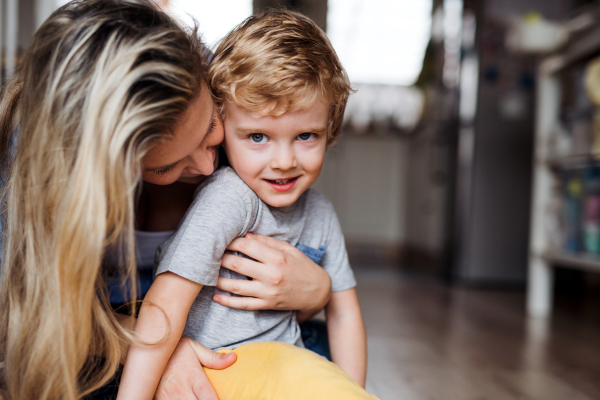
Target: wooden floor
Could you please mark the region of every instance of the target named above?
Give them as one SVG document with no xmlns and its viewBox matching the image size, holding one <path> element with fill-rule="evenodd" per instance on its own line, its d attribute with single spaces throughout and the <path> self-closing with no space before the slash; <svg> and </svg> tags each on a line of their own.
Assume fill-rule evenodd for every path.
<svg viewBox="0 0 600 400">
<path fill-rule="evenodd" d="M 405 277 L 386 268 L 354 268 L 358 279 L 358 292 L 368 332 L 369 356 L 367 390 L 383 400 L 411 399 L 484 399 L 571 400 L 600 399 L 600 309 L 594 305 L 591 310 L 578 304 L 567 304 L 558 307 L 552 319 L 526 319 L 524 312 L 524 294 L 520 292 L 487 291 L 450 287 L 431 280 Z"/>
</svg>

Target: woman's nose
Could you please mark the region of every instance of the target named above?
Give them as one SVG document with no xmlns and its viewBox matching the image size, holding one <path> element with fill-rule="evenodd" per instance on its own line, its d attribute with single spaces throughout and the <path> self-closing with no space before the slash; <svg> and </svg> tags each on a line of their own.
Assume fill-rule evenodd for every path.
<svg viewBox="0 0 600 400">
<path fill-rule="evenodd" d="M 191 162 L 188 168 L 188 171 L 194 174 L 206 175 L 207 176 L 213 173 L 215 168 L 214 164 L 216 155 L 216 147 L 210 147 L 200 150 L 200 149 L 193 154 L 191 158 Z"/>
</svg>

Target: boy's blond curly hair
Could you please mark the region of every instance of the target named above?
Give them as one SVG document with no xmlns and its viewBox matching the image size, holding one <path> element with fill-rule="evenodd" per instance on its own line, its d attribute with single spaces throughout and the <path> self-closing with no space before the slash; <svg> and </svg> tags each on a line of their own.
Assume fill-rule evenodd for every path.
<svg viewBox="0 0 600 400">
<path fill-rule="evenodd" d="M 327 146 L 335 143 L 339 136 L 348 96 L 352 90 L 346 73 L 325 33 L 308 18 L 300 13 L 283 10 L 270 10 L 263 13 L 249 17 L 225 37 L 216 50 L 207 75 L 208 84 L 223 117 L 227 101 L 231 101 L 245 109 L 261 111 L 268 107 L 270 115 L 277 116 L 289 111 L 297 110 L 307 106 L 319 98 L 326 102 L 330 107 L 327 135 Z"/>
</svg>

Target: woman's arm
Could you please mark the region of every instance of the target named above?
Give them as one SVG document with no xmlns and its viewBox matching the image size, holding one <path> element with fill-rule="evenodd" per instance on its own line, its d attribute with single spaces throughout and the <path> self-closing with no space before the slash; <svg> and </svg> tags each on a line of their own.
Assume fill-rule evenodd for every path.
<svg viewBox="0 0 600 400">
<path fill-rule="evenodd" d="M 219 400 L 215 390 L 204 371 L 203 366 L 213 369 L 223 369 L 228 367 L 236 361 L 236 353 L 225 354 L 216 352 L 207 348 L 190 338 L 183 335 L 170 358 L 164 370 L 155 394 L 155 400 L 188 400 L 192 399 L 203 400 Z M 123 326 L 131 330 L 135 330 L 135 320 L 117 313 L 117 318 Z M 124 342 L 121 364 L 125 362 L 129 343 Z"/>
<path fill-rule="evenodd" d="M 148 345 L 132 343 L 128 352 L 118 393 L 118 399 L 132 400 L 137 399 L 151 400 L 154 396 L 157 387 L 164 369 L 168 361 L 180 340 L 191 305 L 203 286 L 166 271 L 157 277 L 144 299 L 137 322 L 135 331 L 138 339 L 146 343 L 158 343 Z"/>
<path fill-rule="evenodd" d="M 189 337 L 183 336 L 171 357 L 164 371 L 155 394 L 155 400 L 219 400 L 215 390 L 204 371 L 203 366 L 213 369 L 225 369 L 236 361 L 236 354 L 232 352 L 227 354 L 218 353 L 203 346 Z"/>
<path fill-rule="evenodd" d="M 225 254 L 222 260 L 222 266 L 239 273 L 253 278 L 253 280 L 228 279 L 220 277 L 217 284 L 218 289 L 246 297 L 227 296 L 216 294 L 213 298 L 215 302 L 229 307 L 248 310 L 261 310 L 265 309 L 286 310 L 299 310 L 300 317 L 305 319 L 322 309 L 329 300 L 331 289 L 331 279 L 325 270 L 313 262 L 300 251 L 286 242 L 260 235 L 247 234 L 244 238 L 237 238 L 229 245 L 228 250 L 238 251 L 258 261 L 250 260 L 246 258 Z"/>
<path fill-rule="evenodd" d="M 367 349 L 365 328 L 355 288 L 347 290 L 333 293 L 329 302 L 326 307 L 326 312 L 328 332 L 332 361 L 345 371 L 352 379 L 364 388 L 366 379 Z"/>
</svg>

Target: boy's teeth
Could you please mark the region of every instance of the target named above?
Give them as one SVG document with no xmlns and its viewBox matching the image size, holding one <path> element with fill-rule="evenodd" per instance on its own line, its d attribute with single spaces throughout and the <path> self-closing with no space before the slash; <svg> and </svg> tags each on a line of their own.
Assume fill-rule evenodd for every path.
<svg viewBox="0 0 600 400">
<path fill-rule="evenodd" d="M 281 185 L 288 183 L 293 179 L 288 179 L 286 180 L 273 180 L 273 182 L 274 182 Z"/>
</svg>

